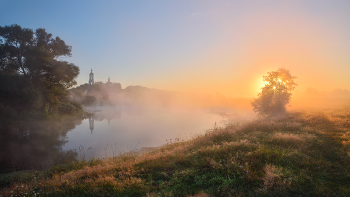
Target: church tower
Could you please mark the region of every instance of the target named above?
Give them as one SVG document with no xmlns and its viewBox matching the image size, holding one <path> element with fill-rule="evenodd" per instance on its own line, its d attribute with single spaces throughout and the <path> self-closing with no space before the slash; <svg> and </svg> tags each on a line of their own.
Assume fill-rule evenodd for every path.
<svg viewBox="0 0 350 197">
<path fill-rule="evenodd" d="M 89 85 L 94 85 L 94 75 L 91 68 L 91 73 L 89 75 Z"/>
<path fill-rule="evenodd" d="M 91 135 L 93 133 L 94 127 L 94 117 L 89 117 L 89 127 L 91 131 Z"/>
</svg>

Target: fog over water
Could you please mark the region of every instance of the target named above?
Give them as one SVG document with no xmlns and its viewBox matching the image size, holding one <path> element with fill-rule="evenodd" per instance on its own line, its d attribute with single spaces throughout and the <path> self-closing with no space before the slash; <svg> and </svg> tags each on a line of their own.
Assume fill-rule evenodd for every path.
<svg viewBox="0 0 350 197">
<path fill-rule="evenodd" d="M 36 121 L 15 125 L 8 125 L 3 130 L 0 140 L 0 173 L 23 170 L 38 170 L 47 169 L 54 165 L 65 163 L 76 160 L 117 156 L 121 153 L 132 151 L 142 152 L 169 143 L 190 139 L 196 135 L 200 135 L 215 127 L 222 127 L 229 123 L 241 123 L 253 119 L 257 116 L 252 109 L 249 98 L 230 98 L 219 94 L 213 95 L 188 95 L 172 92 L 146 88 L 139 86 L 130 86 L 123 89 L 116 83 L 97 83 L 93 86 L 83 85 L 70 90 L 71 100 L 85 103 L 84 110 L 90 112 L 91 116 L 82 117 L 76 116 L 65 116 L 49 120 Z M 350 94 L 349 90 L 336 90 L 332 92 L 320 92 L 310 89 L 303 93 L 295 93 L 287 111 L 313 108 L 318 109 L 340 107 L 349 104 Z"/>
<path fill-rule="evenodd" d="M 210 128 L 224 126 L 229 122 L 234 120 L 230 117 L 228 112 L 225 116 L 207 110 L 183 108 L 150 106 L 135 106 L 131 107 L 111 106 L 105 106 L 103 107 L 90 107 L 85 110 L 95 113 L 90 119 L 83 120 L 82 124 L 78 126 L 73 130 L 68 132 L 66 138 L 68 142 L 62 147 L 62 151 L 76 150 L 78 154 L 79 159 L 101 158 L 114 156 L 126 151 L 136 151 L 143 150 L 150 147 L 157 147 L 175 141 L 187 140 L 199 134 L 203 134 Z M 235 121 L 241 121 L 248 118 L 247 113 L 245 117 L 241 116 L 235 118 Z M 230 114 L 234 116 L 239 114 Z"/>
<path fill-rule="evenodd" d="M 251 111 L 242 111 L 231 109 L 230 110 L 218 108 L 214 109 L 195 108 L 175 106 L 143 105 L 134 104 L 136 105 L 106 105 L 85 107 L 84 109 L 93 115 L 82 119 L 78 117 L 65 116 L 59 119 L 28 122 L 28 123 L 17 125 L 8 125 L 8 128 L 4 128 L 6 135 L 1 135 L 0 152 L 0 173 L 23 170 L 38 170 L 47 169 L 55 165 L 69 162 L 75 160 L 111 157 L 127 151 L 139 151 L 141 154 L 145 149 L 149 150 L 159 146 L 177 141 L 187 140 L 197 135 L 204 134 L 206 131 L 215 127 L 225 126 L 228 122 L 241 122 L 250 119 L 256 115 Z"/>
<path fill-rule="evenodd" d="M 78 154 L 78 159 L 82 159 L 101 158 L 115 156 L 128 151 L 141 151 L 147 148 L 154 148 L 174 141 L 187 140 L 196 135 L 204 134 L 206 131 L 215 127 L 225 126 L 229 121 L 241 121 L 255 116 L 252 110 L 243 106 L 249 105 L 249 100 L 236 99 L 226 98 L 218 93 L 217 96 L 188 94 L 163 90 L 158 90 L 140 86 L 129 86 L 123 89 L 120 83 L 110 82 L 99 82 L 93 83 L 94 74 L 91 70 L 89 84 L 83 84 L 77 87 L 70 89 L 70 99 L 84 104 L 84 109 L 93 114 L 89 119 L 83 120 L 82 124 L 78 126 L 73 130 L 67 133 L 66 139 L 67 143 L 62 147 L 62 151 L 75 150 Z"/>
</svg>

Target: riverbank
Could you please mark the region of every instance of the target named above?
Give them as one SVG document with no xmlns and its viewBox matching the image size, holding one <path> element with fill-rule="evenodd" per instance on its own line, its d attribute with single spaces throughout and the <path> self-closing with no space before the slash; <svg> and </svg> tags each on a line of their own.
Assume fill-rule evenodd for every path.
<svg viewBox="0 0 350 197">
<path fill-rule="evenodd" d="M 202 135 L 187 141 L 176 140 L 153 151 L 140 155 L 134 152 L 126 153 L 117 157 L 100 160 L 80 161 L 55 166 L 44 172 L 20 172 L 0 176 L 0 193 L 4 196 L 18 195 L 35 196 L 257 196 L 350 196 L 350 111 L 348 107 L 336 110 L 331 110 L 307 112 L 292 112 L 280 117 L 260 119 L 241 124 L 228 125 L 224 128 L 215 128 Z"/>
</svg>

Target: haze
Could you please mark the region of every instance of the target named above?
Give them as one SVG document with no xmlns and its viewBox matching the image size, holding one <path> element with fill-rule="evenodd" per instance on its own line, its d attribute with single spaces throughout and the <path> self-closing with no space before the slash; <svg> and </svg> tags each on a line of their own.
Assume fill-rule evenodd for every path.
<svg viewBox="0 0 350 197">
<path fill-rule="evenodd" d="M 90 69 L 94 69 L 95 81 L 106 82 L 109 76 L 111 81 L 121 83 L 124 88 L 130 85 L 139 85 L 156 89 L 214 95 L 218 94 L 229 97 L 254 97 L 263 85 L 262 76 L 268 72 L 286 66 L 297 79 L 298 86 L 295 92 L 303 92 L 309 87 L 321 92 L 326 91 L 330 92 L 336 89 L 350 89 L 350 55 L 350 1 L 331 1 L 320 0 L 316 1 L 98 1 L 23 1 L 19 4 L 15 1 L 2 1 L 0 8 L 0 26 L 15 24 L 34 29 L 41 27 L 59 37 L 72 47 L 72 56 L 66 59 L 80 67 L 81 72 L 77 80 L 79 85 L 87 83 Z"/>
</svg>

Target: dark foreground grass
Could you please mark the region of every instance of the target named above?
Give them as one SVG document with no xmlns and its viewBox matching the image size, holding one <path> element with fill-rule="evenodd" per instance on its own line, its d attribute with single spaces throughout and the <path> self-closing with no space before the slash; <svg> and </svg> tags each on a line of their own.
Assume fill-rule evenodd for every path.
<svg viewBox="0 0 350 197">
<path fill-rule="evenodd" d="M 299 112 L 289 113 L 279 117 L 261 119 L 238 125 L 229 125 L 224 128 L 218 128 L 208 131 L 205 135 L 197 137 L 189 141 L 169 144 L 149 153 L 140 156 L 135 153 L 129 153 L 105 160 L 95 160 L 78 162 L 57 166 L 45 172 L 26 172 L 0 176 L 1 195 L 6 196 L 134 196 L 350 196 L 350 111 L 348 107 L 340 110 L 317 112 Z"/>
</svg>

